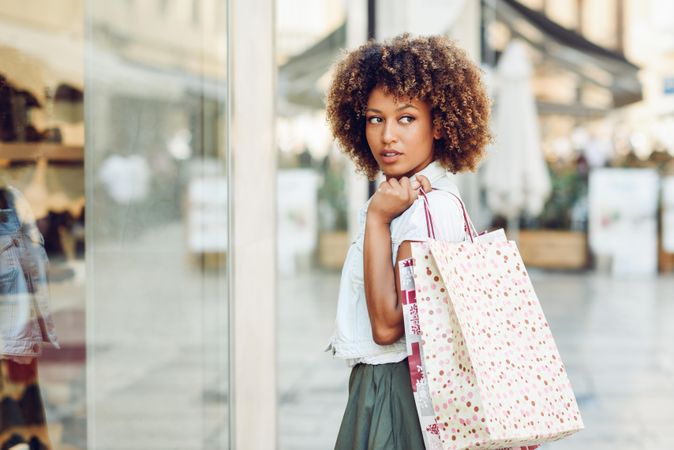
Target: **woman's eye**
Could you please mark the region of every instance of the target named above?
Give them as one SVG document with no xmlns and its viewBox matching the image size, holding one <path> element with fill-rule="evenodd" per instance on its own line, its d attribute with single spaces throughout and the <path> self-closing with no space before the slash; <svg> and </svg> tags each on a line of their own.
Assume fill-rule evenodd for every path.
<svg viewBox="0 0 674 450">
<path fill-rule="evenodd" d="M 414 117 L 410 116 L 404 116 L 400 118 L 400 121 L 405 124 L 407 124 L 411 123 L 414 119 Z"/>
<path fill-rule="evenodd" d="M 368 123 L 374 124 L 379 123 L 381 123 L 381 119 L 380 117 L 372 116 L 367 119 Z"/>
</svg>

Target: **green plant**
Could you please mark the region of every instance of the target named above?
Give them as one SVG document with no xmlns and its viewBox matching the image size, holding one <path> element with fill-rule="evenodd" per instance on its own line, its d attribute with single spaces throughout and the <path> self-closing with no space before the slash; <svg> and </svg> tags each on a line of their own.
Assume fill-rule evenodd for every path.
<svg viewBox="0 0 674 450">
<path fill-rule="evenodd" d="M 325 168 L 323 183 L 318 192 L 318 199 L 320 204 L 330 209 L 328 215 L 332 218 L 323 224 L 323 228 L 332 231 L 347 231 L 347 202 L 344 177 L 341 165 L 329 164 Z"/>
<path fill-rule="evenodd" d="M 550 167 L 550 171 L 552 190 L 551 194 L 545 205 L 542 214 L 533 222 L 537 227 L 549 229 L 570 229 L 572 224 L 572 210 L 577 203 L 587 196 L 588 186 L 587 175 L 575 165 L 556 167 L 554 166 Z"/>
</svg>

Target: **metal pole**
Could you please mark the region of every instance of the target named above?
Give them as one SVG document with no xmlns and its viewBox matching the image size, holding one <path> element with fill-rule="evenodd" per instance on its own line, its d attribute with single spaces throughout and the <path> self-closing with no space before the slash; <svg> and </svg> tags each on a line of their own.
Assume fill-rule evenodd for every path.
<svg viewBox="0 0 674 450">
<path fill-rule="evenodd" d="M 624 25 L 624 11 L 625 9 L 624 0 L 617 0 L 616 9 L 616 48 L 620 53 L 624 53 L 625 26 Z"/>
<path fill-rule="evenodd" d="M 372 39 L 376 39 L 376 0 L 367 0 L 367 36 L 368 40 Z M 368 181 L 368 196 L 371 197 L 375 192 L 377 188 L 375 181 Z"/>
<path fill-rule="evenodd" d="M 376 39 L 376 0 L 367 0 L 367 39 Z"/>
</svg>

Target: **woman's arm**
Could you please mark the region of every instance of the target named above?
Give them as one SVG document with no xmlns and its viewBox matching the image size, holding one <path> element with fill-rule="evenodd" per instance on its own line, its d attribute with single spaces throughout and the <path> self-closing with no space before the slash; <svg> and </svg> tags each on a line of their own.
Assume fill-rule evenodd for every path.
<svg viewBox="0 0 674 450">
<path fill-rule="evenodd" d="M 374 341 L 381 346 L 396 342 L 404 331 L 402 319 L 402 310 L 398 299 L 394 271 L 391 262 L 391 239 L 389 223 L 368 217 L 366 224 L 364 242 L 364 280 L 366 300 L 371 324 Z"/>
<path fill-rule="evenodd" d="M 364 283 L 367 306 L 374 340 L 378 345 L 387 345 L 396 342 L 404 333 L 404 327 L 397 270 L 391 263 L 391 245 L 390 222 L 411 205 L 416 198 L 416 190 L 419 184 L 402 177 L 400 181 L 393 179 L 382 183 L 372 200 L 367 215 L 364 239 Z M 396 259 L 399 261 L 411 256 L 411 244 L 406 240 L 400 245 Z M 425 190 L 430 191 L 430 184 L 425 177 L 419 177 Z"/>
</svg>

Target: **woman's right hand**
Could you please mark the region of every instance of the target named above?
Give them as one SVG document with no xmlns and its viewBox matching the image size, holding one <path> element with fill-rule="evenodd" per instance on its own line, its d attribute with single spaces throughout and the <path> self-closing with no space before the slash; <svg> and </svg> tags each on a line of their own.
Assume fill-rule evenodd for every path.
<svg viewBox="0 0 674 450">
<path fill-rule="evenodd" d="M 392 178 L 381 183 L 373 196 L 368 209 L 368 219 L 372 218 L 383 221 L 388 224 L 394 219 L 411 206 L 418 197 L 418 191 L 419 187 L 423 188 L 426 193 L 432 189 L 430 183 L 426 177 L 422 175 L 418 175 L 415 180 L 405 177 L 398 179 Z"/>
<path fill-rule="evenodd" d="M 30 356 L 12 355 L 2 355 L 3 360 L 4 359 L 8 359 L 18 364 L 25 365 L 30 364 L 34 358 L 34 357 Z"/>
</svg>

